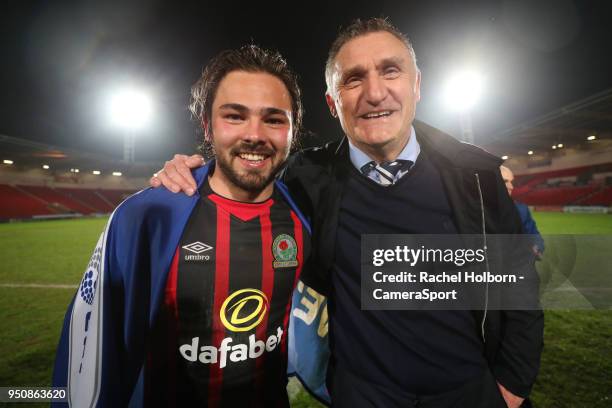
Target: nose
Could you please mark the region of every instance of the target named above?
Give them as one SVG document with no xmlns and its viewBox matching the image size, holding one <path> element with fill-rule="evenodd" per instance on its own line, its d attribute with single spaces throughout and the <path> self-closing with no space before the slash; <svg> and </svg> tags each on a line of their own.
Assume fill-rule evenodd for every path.
<svg viewBox="0 0 612 408">
<path fill-rule="evenodd" d="M 385 83 L 384 79 L 376 73 L 367 76 L 364 82 L 364 93 L 365 99 L 369 104 L 373 105 L 377 105 L 381 102 L 386 98 L 388 94 L 388 90 Z"/>
<path fill-rule="evenodd" d="M 266 139 L 263 121 L 259 118 L 253 118 L 248 121 L 243 138 L 246 141 L 253 143 L 264 143 Z"/>
</svg>

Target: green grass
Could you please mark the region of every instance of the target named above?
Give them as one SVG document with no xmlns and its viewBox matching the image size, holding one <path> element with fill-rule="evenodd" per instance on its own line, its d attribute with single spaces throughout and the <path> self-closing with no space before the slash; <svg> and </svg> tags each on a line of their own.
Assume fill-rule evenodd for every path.
<svg viewBox="0 0 612 408">
<path fill-rule="evenodd" d="M 61 220 L 4 224 L 0 225 L 0 252 L 2 261 L 0 263 L 0 281 L 7 282 L 55 284 L 77 284 L 85 268 L 99 236 L 103 229 L 107 218 L 93 218 L 95 219 Z"/>
<path fill-rule="evenodd" d="M 546 311 L 545 316 L 545 344 L 539 376 L 532 392 L 532 398 L 536 407 L 573 407 L 602 408 L 612 406 L 612 311 L 575 311 Z"/>
<path fill-rule="evenodd" d="M 0 364 L 0 386 L 49 386 L 56 349 L 64 314 L 76 289 L 0 287 Z M 6 224 L 0 224 L 0 284 L 56 284 L 77 286 L 106 221 L 105 217 L 94 219 L 62 220 Z M 28 406 L 46 406 L 43 404 L 28 404 Z"/>
<path fill-rule="evenodd" d="M 1 286 L 8 283 L 70 284 L 77 286 L 106 219 L 83 219 L 64 221 L 49 221 L 9 224 L 0 224 L 0 331 L 0 386 L 49 386 L 56 345 L 65 310 L 74 293 L 74 289 L 28 288 L 10 288 Z M 541 371 L 532 395 L 536 407 L 567 408 L 577 407 L 602 408 L 612 405 L 612 311 L 546 311 L 545 343 Z M 535 213 L 534 216 L 542 234 L 612 234 L 612 216 L 589 214 Z M 294 385 L 295 396 L 292 401 L 292 407 L 320 407 L 318 403 Z"/>
<path fill-rule="evenodd" d="M 569 214 L 558 212 L 534 212 L 533 215 L 539 229 L 542 234 L 612 234 L 612 215 L 604 214 Z"/>
<path fill-rule="evenodd" d="M 536 407 L 557 407 L 561 408 L 585 407 L 602 408 L 612 406 L 612 310 L 597 310 L 571 311 L 555 310 L 545 312 L 545 346 L 542 358 L 540 374 L 532 392 L 532 398 Z M 612 234 L 612 215 L 598 214 L 580 214 L 546 213 L 533 213 L 541 234 Z M 610 268 L 610 264 L 601 266 Z M 604 251 L 604 247 L 597 250 Z"/>
</svg>

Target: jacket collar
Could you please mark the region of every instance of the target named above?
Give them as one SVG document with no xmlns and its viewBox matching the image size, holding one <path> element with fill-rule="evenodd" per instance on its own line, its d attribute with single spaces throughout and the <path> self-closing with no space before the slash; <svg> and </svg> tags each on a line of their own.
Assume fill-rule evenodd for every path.
<svg viewBox="0 0 612 408">
<path fill-rule="evenodd" d="M 445 133 L 418 120 L 414 120 L 413 123 L 417 139 L 422 148 L 428 153 L 430 157 L 436 157 L 450 164 L 454 167 L 475 169 L 496 169 L 504 161 L 479 147 L 468 143 L 462 142 Z M 348 157 L 348 141 L 345 135 L 338 145 L 334 153 L 337 157 Z"/>
</svg>

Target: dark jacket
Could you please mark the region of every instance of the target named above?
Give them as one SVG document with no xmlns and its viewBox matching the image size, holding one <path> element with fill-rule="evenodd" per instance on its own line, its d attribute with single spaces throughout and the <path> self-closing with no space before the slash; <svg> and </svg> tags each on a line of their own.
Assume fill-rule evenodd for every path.
<svg viewBox="0 0 612 408">
<path fill-rule="evenodd" d="M 499 170 L 500 159 L 475 146 L 460 142 L 448 135 L 421 122 L 415 121 L 413 125 L 421 148 L 439 171 L 458 231 L 463 234 L 517 234 L 521 232 L 521 222 L 515 206 L 508 195 Z M 312 214 L 313 236 L 313 253 L 316 264 L 316 273 L 301 277 L 305 283 L 321 293 L 329 294 L 330 277 L 335 257 L 335 242 L 341 198 L 351 165 L 349 157 L 348 144 L 345 138 L 338 142 L 333 142 L 323 147 L 306 150 L 292 157 L 284 174 L 285 181 L 305 212 Z M 540 310 L 522 311 L 510 311 L 485 309 L 485 311 L 474 311 L 474 316 L 482 327 L 482 336 L 489 365 L 496 379 L 514 394 L 524 397 L 528 395 L 537 375 L 543 343 L 543 314 Z"/>
</svg>

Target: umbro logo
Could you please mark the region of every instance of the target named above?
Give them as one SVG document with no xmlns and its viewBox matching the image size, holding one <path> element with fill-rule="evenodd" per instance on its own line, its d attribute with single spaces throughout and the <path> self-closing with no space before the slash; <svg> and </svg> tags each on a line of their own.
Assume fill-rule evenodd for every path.
<svg viewBox="0 0 612 408">
<path fill-rule="evenodd" d="M 197 241 L 190 244 L 183 246 L 182 248 L 196 254 L 200 254 L 209 250 L 213 249 L 213 247 L 201 242 Z"/>
<path fill-rule="evenodd" d="M 184 261 L 206 261 L 210 260 L 210 256 L 207 254 L 202 254 L 214 248 L 213 247 L 201 242 L 197 241 L 181 247 L 191 253 L 186 253 L 184 257 Z"/>
</svg>

